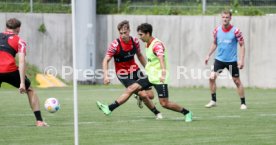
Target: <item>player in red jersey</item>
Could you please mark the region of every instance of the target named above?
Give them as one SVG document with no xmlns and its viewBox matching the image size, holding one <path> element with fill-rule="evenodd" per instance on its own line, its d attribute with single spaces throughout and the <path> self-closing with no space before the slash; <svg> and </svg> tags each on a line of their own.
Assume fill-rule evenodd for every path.
<svg viewBox="0 0 276 145">
<path fill-rule="evenodd" d="M 19 89 L 20 94 L 27 93 L 27 94 L 31 108 L 36 118 L 36 126 L 41 127 L 49 126 L 43 121 L 43 120 L 41 115 L 39 103 L 39 99 L 34 90 L 30 86 L 31 84 L 29 79 L 25 76 L 26 64 L 25 60 L 26 50 L 26 45 L 25 41 L 18 36 L 20 29 L 21 23 L 18 19 L 14 18 L 10 18 L 6 23 L 6 31 L 2 33 L 0 33 L 0 87 L 3 81 Z M 18 54 L 19 62 L 19 66 L 16 65 L 16 61 L 15 58 L 16 54 Z"/>
<path fill-rule="evenodd" d="M 130 34 L 129 22 L 125 20 L 118 24 L 118 30 L 120 34 L 120 37 L 112 42 L 108 49 L 105 57 L 103 61 L 104 80 L 104 84 L 109 84 L 110 82 L 108 75 L 108 64 L 112 58 L 114 58 L 115 68 L 116 73 L 117 77 L 124 86 L 128 89 L 129 86 L 138 81 L 141 77 L 145 77 L 143 73 L 139 68 L 134 59 L 135 54 L 136 55 L 141 64 L 145 67 L 146 61 L 140 50 L 140 47 L 138 38 L 131 37 Z M 161 119 L 163 118 L 160 112 L 159 112 L 151 101 L 154 97 L 153 92 L 151 88 L 147 88 L 143 90 L 136 93 L 139 104 L 140 109 L 142 104 L 139 100 L 142 100 L 147 107 L 156 115 L 156 119 Z M 125 101 L 118 99 L 113 103 L 109 105 L 110 110 L 113 110 L 119 106 L 119 105 L 124 103 Z"/>
</svg>

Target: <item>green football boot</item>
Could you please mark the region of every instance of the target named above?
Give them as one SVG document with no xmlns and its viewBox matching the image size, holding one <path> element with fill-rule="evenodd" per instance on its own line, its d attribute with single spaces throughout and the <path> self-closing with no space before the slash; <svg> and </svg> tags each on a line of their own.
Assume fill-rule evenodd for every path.
<svg viewBox="0 0 276 145">
<path fill-rule="evenodd" d="M 189 113 L 185 115 L 185 122 L 192 122 L 192 112 L 190 111 Z"/>
<path fill-rule="evenodd" d="M 101 102 L 97 101 L 96 103 L 99 109 L 106 115 L 110 115 L 111 114 L 111 110 L 110 112 L 108 105 L 102 104 Z"/>
</svg>

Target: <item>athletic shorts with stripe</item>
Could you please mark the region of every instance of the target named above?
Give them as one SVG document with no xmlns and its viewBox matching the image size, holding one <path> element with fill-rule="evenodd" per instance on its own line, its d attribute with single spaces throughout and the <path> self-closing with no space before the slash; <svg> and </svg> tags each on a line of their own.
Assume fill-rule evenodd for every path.
<svg viewBox="0 0 276 145">
<path fill-rule="evenodd" d="M 230 73 L 231 73 L 232 77 L 239 77 L 239 69 L 237 65 L 237 62 L 223 62 L 216 59 L 215 58 L 214 66 L 214 70 L 212 71 L 219 73 L 221 73 L 225 67 L 226 68 L 227 68 Z"/>
<path fill-rule="evenodd" d="M 150 82 L 149 81 L 148 77 L 140 79 L 136 82 L 143 88 L 141 89 L 147 88 L 153 86 L 154 86 L 154 87 L 157 92 L 159 98 L 167 98 L 169 97 L 168 90 L 168 85 L 166 84 L 153 84 Z"/>
</svg>

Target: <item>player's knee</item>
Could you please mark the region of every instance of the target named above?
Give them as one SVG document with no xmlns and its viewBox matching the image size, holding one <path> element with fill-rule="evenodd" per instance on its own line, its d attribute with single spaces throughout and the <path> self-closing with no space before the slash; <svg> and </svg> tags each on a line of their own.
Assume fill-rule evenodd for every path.
<svg viewBox="0 0 276 145">
<path fill-rule="evenodd" d="M 211 76 L 210 76 L 209 80 L 210 82 L 214 82 L 215 80 L 215 78 Z"/>
<path fill-rule="evenodd" d="M 151 91 L 147 91 L 146 94 L 147 92 L 147 97 L 152 100 L 153 98 L 154 100 L 154 93 Z"/>
<path fill-rule="evenodd" d="M 142 99 L 146 99 L 148 96 L 146 92 L 143 92 L 139 93 L 139 95 L 141 98 Z"/>
<path fill-rule="evenodd" d="M 214 82 L 216 80 L 216 76 L 215 73 L 211 73 L 210 78 L 209 76 L 209 81 L 212 82 Z"/>
<path fill-rule="evenodd" d="M 166 100 L 162 100 L 161 102 L 160 100 L 160 105 L 165 108 L 169 107 L 168 106 L 168 101 Z"/>
<path fill-rule="evenodd" d="M 34 89 L 30 87 L 26 90 L 27 94 L 33 94 L 34 93 Z"/>
<path fill-rule="evenodd" d="M 154 99 L 154 94 L 153 93 L 148 95 L 149 99 L 152 99 L 150 100 Z"/>
<path fill-rule="evenodd" d="M 234 79 L 234 82 L 238 88 L 239 87 L 241 86 L 241 81 L 238 79 Z"/>
</svg>

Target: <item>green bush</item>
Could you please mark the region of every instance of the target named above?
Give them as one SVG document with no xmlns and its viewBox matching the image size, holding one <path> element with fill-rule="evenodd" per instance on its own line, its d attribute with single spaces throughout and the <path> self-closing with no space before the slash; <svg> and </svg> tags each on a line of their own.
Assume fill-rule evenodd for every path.
<svg viewBox="0 0 276 145">
<path fill-rule="evenodd" d="M 26 69 L 27 67 L 26 72 L 26 74 L 29 79 L 30 79 L 32 86 L 32 87 L 36 87 L 38 84 L 38 82 L 36 80 L 36 75 L 37 73 L 41 73 L 41 71 L 39 71 L 39 69 L 34 65 L 30 65 L 32 64 L 27 63 Z"/>
<path fill-rule="evenodd" d="M 33 3 L 33 12 L 36 13 L 71 13 L 71 6 L 68 4 L 56 3 L 52 3 L 54 4 L 49 3 L 35 2 L 37 3 Z M 23 12 L 25 13 L 30 12 L 30 5 L 29 0 L 28 2 L 16 3 L 12 3 L 0 2 L 0 12 Z"/>
<path fill-rule="evenodd" d="M 40 25 L 38 29 L 39 32 L 44 33 L 47 31 L 46 28 L 45 24 L 44 23 Z"/>
<path fill-rule="evenodd" d="M 117 2 L 113 0 L 97 0 L 96 5 L 97 9 L 96 10 L 97 14 L 111 14 L 118 13 L 117 4 Z"/>
<path fill-rule="evenodd" d="M 264 12 L 258 9 L 254 8 L 250 8 L 246 10 L 243 12 L 243 15 L 248 16 L 257 16 L 264 15 Z"/>
<path fill-rule="evenodd" d="M 118 10 L 117 4 L 117 0 L 96 0 L 96 10 L 97 14 L 111 14 L 144 15 L 202 15 L 202 4 L 201 0 L 191 1 L 184 1 L 180 3 L 172 2 L 168 1 L 162 2 L 156 0 L 154 1 L 132 2 L 129 0 L 122 0 L 122 5 Z M 208 2 L 206 14 L 204 15 L 215 15 L 219 13 L 224 9 L 232 9 L 235 15 L 246 15 L 251 16 L 258 15 L 262 15 L 266 13 L 276 13 L 276 8 L 271 6 L 265 7 L 257 7 L 252 5 L 252 3 L 245 3 L 238 0 L 233 0 L 233 1 L 217 3 L 218 2 Z M 34 0 L 33 11 L 35 13 L 71 13 L 71 9 L 70 0 L 54 1 L 57 3 L 46 3 L 42 0 Z M 5 1 L 0 1 L 0 12 L 30 12 L 29 0 L 22 0 L 16 3 L 9 2 Z"/>
</svg>

